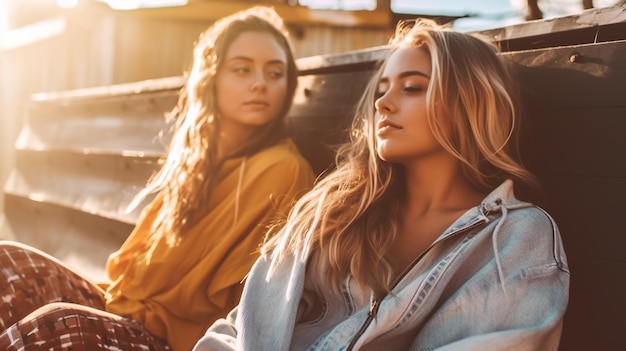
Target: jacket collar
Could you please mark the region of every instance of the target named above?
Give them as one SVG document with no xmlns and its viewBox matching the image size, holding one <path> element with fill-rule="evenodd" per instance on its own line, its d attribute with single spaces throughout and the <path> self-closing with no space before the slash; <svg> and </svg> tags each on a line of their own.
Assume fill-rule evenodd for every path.
<svg viewBox="0 0 626 351">
<path fill-rule="evenodd" d="M 480 204 L 470 209 L 460 217 L 441 235 L 440 240 L 459 231 L 464 230 L 477 224 L 482 222 L 489 223 L 493 215 L 501 213 L 503 207 L 509 210 L 532 206 L 532 204 L 521 201 L 515 198 L 513 187 L 513 180 L 507 179 L 484 198 Z"/>
</svg>

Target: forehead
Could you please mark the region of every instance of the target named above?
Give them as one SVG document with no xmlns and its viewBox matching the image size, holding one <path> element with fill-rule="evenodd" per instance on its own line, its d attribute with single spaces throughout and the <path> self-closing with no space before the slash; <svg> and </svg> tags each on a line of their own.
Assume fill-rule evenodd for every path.
<svg viewBox="0 0 626 351">
<path fill-rule="evenodd" d="M 280 61 L 286 63 L 287 59 L 287 55 L 285 51 L 273 35 L 267 32 L 258 32 L 248 31 L 240 34 L 235 38 L 229 47 L 226 56 L 227 60 L 235 58 L 245 58 L 260 62 L 275 61 Z"/>
<path fill-rule="evenodd" d="M 403 46 L 395 50 L 386 61 L 383 70 L 382 76 L 390 78 L 406 71 L 418 71 L 430 76 L 432 67 L 430 55 L 426 49 L 419 47 L 413 47 Z"/>
</svg>

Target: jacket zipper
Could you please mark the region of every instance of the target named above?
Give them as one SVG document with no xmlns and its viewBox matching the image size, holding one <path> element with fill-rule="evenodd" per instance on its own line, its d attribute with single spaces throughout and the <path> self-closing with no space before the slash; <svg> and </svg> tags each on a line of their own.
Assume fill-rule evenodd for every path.
<svg viewBox="0 0 626 351">
<path fill-rule="evenodd" d="M 397 285 L 429 250 L 437 244 L 451 237 L 472 229 L 479 225 L 485 223 L 485 220 L 480 220 L 464 228 L 457 229 L 457 231 L 449 234 L 443 238 L 434 242 L 411 262 L 393 281 L 391 290 L 393 290 Z M 352 351 L 357 341 L 364 333 L 375 317 L 382 301 L 389 294 L 387 293 L 374 299 L 371 304 L 367 317 L 355 335 L 346 349 L 346 351 Z"/>
<path fill-rule="evenodd" d="M 346 350 L 347 351 L 351 351 L 354 347 L 357 341 L 362 335 L 375 317 L 377 313 L 379 307 L 382 300 L 386 295 L 382 295 L 384 296 L 377 298 L 372 301 L 368 315 L 366 319 L 360 328 L 352 339 Z"/>
</svg>

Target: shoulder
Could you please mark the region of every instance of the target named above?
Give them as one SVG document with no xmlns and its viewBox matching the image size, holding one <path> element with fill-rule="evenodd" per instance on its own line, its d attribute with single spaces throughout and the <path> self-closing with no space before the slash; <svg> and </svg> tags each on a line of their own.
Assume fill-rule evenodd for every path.
<svg viewBox="0 0 626 351">
<path fill-rule="evenodd" d="M 291 138 L 285 138 L 278 141 L 272 145 L 262 150 L 255 155 L 255 157 L 262 158 L 269 158 L 282 160 L 283 159 L 292 159 L 305 160 L 299 151 L 296 145 Z"/>
<path fill-rule="evenodd" d="M 552 217 L 544 210 L 532 203 L 517 199 L 513 191 L 513 182 L 510 180 L 506 180 L 489 194 L 483 201 L 481 205 L 482 211 L 490 217 L 499 221 L 502 229 L 507 232 L 522 232 L 531 235 L 535 233 L 542 235 L 559 231 Z"/>
<path fill-rule="evenodd" d="M 524 260 L 529 260 L 537 262 L 554 263 L 560 268 L 568 266 L 565 253 L 563 246 L 560 232 L 556 222 L 545 210 L 537 206 L 530 204 L 526 207 L 508 210 L 506 214 L 503 213 L 500 220 L 501 224 L 500 233 L 504 251 L 512 250 L 518 254 L 524 256 Z"/>
<path fill-rule="evenodd" d="M 505 220 L 509 228 L 526 232 L 530 235 L 533 233 L 542 233 L 541 235 L 558 232 L 557 226 L 553 218 L 544 209 L 532 204 L 527 204 L 525 207 L 509 209 Z"/>
<path fill-rule="evenodd" d="M 293 176 L 295 174 L 301 174 L 302 176 L 313 177 L 313 171 L 307 160 L 302 156 L 294 142 L 291 139 L 287 138 L 279 141 L 273 145 L 261 151 L 250 157 L 248 166 L 251 171 L 264 172 L 269 172 L 276 175 L 281 175 L 281 174 Z"/>
</svg>

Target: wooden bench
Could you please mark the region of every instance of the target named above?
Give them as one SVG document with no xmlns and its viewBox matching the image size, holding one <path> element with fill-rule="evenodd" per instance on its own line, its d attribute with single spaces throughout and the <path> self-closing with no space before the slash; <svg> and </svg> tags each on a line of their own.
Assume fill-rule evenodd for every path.
<svg viewBox="0 0 626 351">
<path fill-rule="evenodd" d="M 570 305 L 566 316 L 561 350 L 626 350 L 626 339 L 620 334 L 626 323 L 626 230 L 623 221 L 626 207 L 626 7 L 590 11 L 575 16 L 527 23 L 483 32 L 497 41 L 518 67 L 527 123 L 523 136 L 523 153 L 527 164 L 539 177 L 545 187 L 546 197 L 540 204 L 553 214 L 561 229 L 572 273 Z M 156 135 L 166 127 L 162 115 L 174 106 L 183 77 L 172 78 L 81 90 L 36 94 L 28 107 L 28 117 L 15 146 L 17 162 L 4 188 L 6 218 L 14 238 L 41 248 L 82 269 L 103 266 L 107 255 L 119 246 L 132 229 L 139 212 L 125 213 L 125 208 L 153 171 L 165 148 Z M 298 90 L 290 115 L 295 141 L 319 173 L 332 164 L 333 155 L 331 146 L 345 139 L 354 105 L 386 47 L 340 54 L 305 58 L 298 61 L 301 72 Z"/>
</svg>

